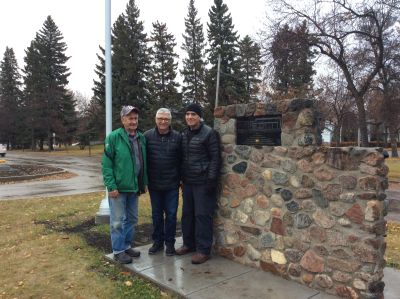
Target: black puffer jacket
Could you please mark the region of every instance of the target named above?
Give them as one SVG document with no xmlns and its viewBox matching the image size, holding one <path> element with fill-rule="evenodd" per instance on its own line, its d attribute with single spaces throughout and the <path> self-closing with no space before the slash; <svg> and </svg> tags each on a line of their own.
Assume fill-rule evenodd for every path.
<svg viewBox="0 0 400 299">
<path fill-rule="evenodd" d="M 149 188 L 156 190 L 169 190 L 178 187 L 181 179 L 180 173 L 181 155 L 181 143 L 182 137 L 180 133 L 174 130 L 170 130 L 166 135 L 161 135 L 155 127 L 145 132 L 144 134 L 147 144 L 147 159 Z"/>
<path fill-rule="evenodd" d="M 202 123 L 199 129 L 191 131 L 187 127 L 182 133 L 182 150 L 183 160 L 182 164 L 183 182 L 185 183 L 198 185 L 202 184 L 206 184 L 208 180 L 214 182 L 218 179 L 221 161 L 220 152 L 220 143 L 218 133 L 210 127 Z"/>
</svg>

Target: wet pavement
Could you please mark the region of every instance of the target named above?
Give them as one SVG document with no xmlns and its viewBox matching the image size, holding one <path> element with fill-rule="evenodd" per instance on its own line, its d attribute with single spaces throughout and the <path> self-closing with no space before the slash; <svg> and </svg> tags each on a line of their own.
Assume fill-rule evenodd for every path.
<svg viewBox="0 0 400 299">
<path fill-rule="evenodd" d="M 7 164 L 39 164 L 48 165 L 64 169 L 69 172 L 78 175 L 70 179 L 37 181 L 9 184 L 0 184 L 0 200 L 6 200 L 41 197 L 68 195 L 79 194 L 100 191 L 104 190 L 104 186 L 102 180 L 100 156 L 90 157 L 86 157 L 58 156 L 51 153 L 42 153 L 8 152 L 6 158 Z"/>
<path fill-rule="evenodd" d="M 191 265 L 191 255 L 179 256 L 167 256 L 161 252 L 155 255 L 147 255 L 150 244 L 135 248 L 141 251 L 141 257 L 134 260 L 132 264 L 121 266 L 126 270 L 138 275 L 156 284 L 161 288 L 169 291 L 181 297 L 195 299 L 228 299 L 255 298 L 278 299 L 333 299 L 340 298 L 307 287 L 293 281 L 289 281 L 264 271 L 242 265 L 225 258 L 214 255 L 212 259 L 201 265 Z M 384 268 L 384 280 L 385 284 L 384 299 L 400 299 L 400 271 L 390 268 Z M 113 254 L 108 254 L 105 258 L 114 263 Z M 177 238 L 176 248 L 182 244 L 182 238 Z"/>
<path fill-rule="evenodd" d="M 389 202 L 388 215 L 384 218 L 388 221 L 390 221 L 400 223 L 400 190 L 394 190 L 388 189 L 390 190 L 386 190 L 387 200 L 388 198 Z"/>
</svg>

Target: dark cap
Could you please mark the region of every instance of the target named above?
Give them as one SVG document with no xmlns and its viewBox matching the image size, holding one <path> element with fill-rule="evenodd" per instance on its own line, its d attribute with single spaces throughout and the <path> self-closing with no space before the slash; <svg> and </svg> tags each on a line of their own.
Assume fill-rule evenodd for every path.
<svg viewBox="0 0 400 299">
<path fill-rule="evenodd" d="M 201 106 L 195 103 L 191 103 L 191 104 L 187 106 L 186 111 L 186 112 L 190 111 L 195 113 L 200 116 L 201 119 L 203 113 L 202 110 Z"/>
<path fill-rule="evenodd" d="M 139 109 L 133 106 L 123 106 L 120 113 L 121 117 L 123 117 L 127 115 L 132 112 L 134 112 L 138 114 L 139 113 Z"/>
</svg>

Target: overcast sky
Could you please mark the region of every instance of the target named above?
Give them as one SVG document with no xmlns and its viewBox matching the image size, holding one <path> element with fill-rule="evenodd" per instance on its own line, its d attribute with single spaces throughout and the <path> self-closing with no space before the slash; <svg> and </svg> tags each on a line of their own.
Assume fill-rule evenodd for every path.
<svg viewBox="0 0 400 299">
<path fill-rule="evenodd" d="M 22 69 L 24 65 L 25 50 L 34 38 L 36 33 L 41 29 L 47 16 L 51 15 L 62 34 L 68 47 L 66 54 L 71 57 L 68 63 L 71 72 L 68 88 L 74 91 L 78 91 L 88 97 L 92 95 L 93 80 L 95 76 L 94 69 L 97 62 L 98 45 L 104 46 L 105 27 L 105 0 L 0 0 L 0 57 L 2 61 L 6 46 L 13 48 L 18 61 L 18 66 Z M 145 31 L 150 33 L 152 26 L 152 22 L 158 21 L 167 23 L 168 31 L 174 34 L 177 44 L 175 50 L 179 53 L 184 31 L 184 18 L 186 17 L 189 0 L 136 0 L 136 4 L 140 10 L 140 20 L 144 21 Z M 265 0 L 223 0 L 227 5 L 232 16 L 235 27 L 241 37 L 246 35 L 255 36 L 263 25 L 266 8 Z M 196 0 L 195 4 L 204 27 L 205 37 L 208 19 L 208 12 L 214 2 L 213 0 Z M 112 25 L 120 13 L 124 13 L 128 0 L 111 0 L 112 13 L 111 11 Z"/>
</svg>

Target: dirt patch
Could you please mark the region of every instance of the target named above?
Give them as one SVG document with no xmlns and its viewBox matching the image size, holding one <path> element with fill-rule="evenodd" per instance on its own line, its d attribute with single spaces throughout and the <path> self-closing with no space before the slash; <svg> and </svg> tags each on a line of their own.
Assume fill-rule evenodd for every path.
<svg viewBox="0 0 400 299">
<path fill-rule="evenodd" d="M 68 179 L 77 176 L 76 174 L 69 172 L 64 171 L 63 169 L 49 166 L 45 165 L 0 165 L 0 184 L 8 184 L 23 183 L 29 181 L 38 181 L 55 180 L 59 180 Z"/>
<path fill-rule="evenodd" d="M 49 173 L 63 171 L 63 169 L 44 165 L 1 165 L 0 168 L 0 177 L 26 176 L 31 175 L 44 175 Z"/>
<path fill-rule="evenodd" d="M 94 218 L 93 218 L 80 223 L 75 226 L 66 226 L 65 223 L 54 221 L 47 220 L 43 221 L 34 221 L 34 224 L 39 225 L 44 225 L 47 231 L 56 231 L 61 233 L 72 234 L 78 234 L 82 236 L 85 240 L 88 245 L 100 250 L 106 253 L 112 252 L 112 250 L 109 236 L 106 233 L 93 230 L 96 226 Z M 134 247 L 141 246 L 152 243 L 151 237 L 153 229 L 152 224 L 147 223 L 136 226 L 135 241 Z M 177 223 L 177 230 L 176 237 L 180 237 L 182 235 L 181 231 L 181 227 L 180 223 Z"/>
</svg>

